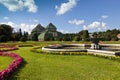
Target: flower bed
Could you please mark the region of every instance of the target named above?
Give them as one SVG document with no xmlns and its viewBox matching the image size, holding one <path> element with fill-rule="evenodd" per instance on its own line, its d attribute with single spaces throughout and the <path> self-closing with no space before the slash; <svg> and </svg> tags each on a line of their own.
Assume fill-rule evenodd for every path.
<svg viewBox="0 0 120 80">
<path fill-rule="evenodd" d="M 7 51 L 18 50 L 18 49 L 19 48 L 14 45 L 0 45 L 0 52 Z"/>
<path fill-rule="evenodd" d="M 8 66 L 8 68 L 1 71 L 0 72 L 0 80 L 6 80 L 11 74 L 13 72 L 19 67 L 22 62 L 22 58 L 18 55 L 14 53 L 12 53 L 0 52 L 0 56 L 8 56 L 13 58 L 14 59 L 12 63 Z"/>
<path fill-rule="evenodd" d="M 5 47 L 6 48 L 15 47 L 15 45 L 11 45 L 5 44 L 0 44 L 0 48 L 4 48 Z"/>
<path fill-rule="evenodd" d="M 16 47 L 11 47 L 7 48 L 3 47 L 5 48 L 0 48 L 0 52 L 4 51 L 8 51 L 17 50 L 19 49 Z"/>
</svg>

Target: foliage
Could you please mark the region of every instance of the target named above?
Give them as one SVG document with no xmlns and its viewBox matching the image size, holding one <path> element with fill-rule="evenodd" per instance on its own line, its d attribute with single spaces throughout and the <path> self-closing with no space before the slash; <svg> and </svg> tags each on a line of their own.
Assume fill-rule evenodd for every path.
<svg viewBox="0 0 120 80">
<path fill-rule="evenodd" d="M 74 39 L 74 41 L 80 41 L 80 37 L 79 36 L 75 36 Z"/>
<path fill-rule="evenodd" d="M 0 24 L 0 42 L 5 42 L 12 39 L 11 38 L 11 37 L 13 29 L 11 26 L 4 24 Z M 2 39 L 3 39 L 3 40 L 2 41 Z"/>
<path fill-rule="evenodd" d="M 83 34 L 82 38 L 83 36 L 83 41 L 89 41 L 89 35 L 88 30 L 83 30 Z"/>
<path fill-rule="evenodd" d="M 0 48 L 0 51 L 7 51 L 18 50 L 18 48 L 16 47 L 12 47 L 10 48 Z"/>
<path fill-rule="evenodd" d="M 6 42 L 7 40 L 7 36 L 5 35 L 0 35 L 0 42 Z"/>
<path fill-rule="evenodd" d="M 0 52 L 7 51 L 19 50 L 18 49 L 18 47 L 11 45 L 0 45 L 1 47 L 0 48 Z"/>
<path fill-rule="evenodd" d="M 19 31 L 13 33 L 12 35 L 13 41 L 19 41 L 26 42 L 28 39 L 28 32 L 23 31 L 25 32 L 23 34 L 21 29 L 19 29 Z"/>
<path fill-rule="evenodd" d="M 102 41 L 117 41 L 118 40 L 117 35 L 118 34 L 120 33 L 120 30 L 114 29 L 112 30 L 108 30 L 105 32 L 98 32 L 98 38 L 102 39 Z"/>
<path fill-rule="evenodd" d="M 19 41 L 20 39 L 19 34 L 20 33 L 16 32 L 12 34 L 12 40 L 15 41 Z"/>
<path fill-rule="evenodd" d="M 26 42 L 27 41 L 26 37 L 21 37 L 20 40 L 22 42 Z"/>
</svg>

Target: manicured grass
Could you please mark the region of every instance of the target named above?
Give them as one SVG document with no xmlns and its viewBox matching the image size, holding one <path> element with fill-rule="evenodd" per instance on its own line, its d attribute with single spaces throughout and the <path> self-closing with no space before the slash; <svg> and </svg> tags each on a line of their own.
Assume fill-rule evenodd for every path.
<svg viewBox="0 0 120 80">
<path fill-rule="evenodd" d="M 14 73 L 15 74 L 8 79 L 11 80 L 120 80 L 120 75 L 119 77 L 120 71 L 120 62 L 115 61 L 107 59 L 92 56 L 80 55 L 82 56 L 74 55 L 58 55 L 44 54 L 30 52 L 30 49 L 33 47 L 20 47 L 20 49 L 15 51 L 13 52 L 15 52 L 21 56 L 24 60 L 23 64 L 19 70 Z"/>
<path fill-rule="evenodd" d="M 0 57 L 0 71 L 1 71 L 7 68 L 10 63 L 11 63 L 13 59 L 11 57 L 1 56 Z"/>
</svg>

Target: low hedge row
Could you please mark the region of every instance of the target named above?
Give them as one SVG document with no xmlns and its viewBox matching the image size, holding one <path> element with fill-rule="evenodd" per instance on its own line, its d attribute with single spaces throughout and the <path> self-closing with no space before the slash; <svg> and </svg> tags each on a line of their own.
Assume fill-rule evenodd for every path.
<svg viewBox="0 0 120 80">
<path fill-rule="evenodd" d="M 31 48 L 30 51 L 32 52 L 39 53 L 43 53 L 42 49 L 41 51 L 38 51 L 36 50 L 42 48 L 42 46 L 35 46 Z"/>
<path fill-rule="evenodd" d="M 20 44 L 16 46 L 20 47 L 33 47 L 33 45 L 31 44 Z"/>
<path fill-rule="evenodd" d="M 22 58 L 18 55 L 14 53 L 12 53 L 0 52 L 0 56 L 8 56 L 13 58 L 14 59 L 12 63 L 9 65 L 7 69 L 0 71 L 0 80 L 7 80 L 7 79 L 11 74 L 12 73 L 19 67 L 22 62 Z"/>
</svg>

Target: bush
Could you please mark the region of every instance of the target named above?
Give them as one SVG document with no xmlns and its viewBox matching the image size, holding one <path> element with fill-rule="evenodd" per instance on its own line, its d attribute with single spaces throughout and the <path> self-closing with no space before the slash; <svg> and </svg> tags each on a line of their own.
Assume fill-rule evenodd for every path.
<svg viewBox="0 0 120 80">
<path fill-rule="evenodd" d="M 28 40 L 24 37 L 21 37 L 20 40 L 22 42 L 26 42 Z"/>
<path fill-rule="evenodd" d="M 7 36 L 3 35 L 1 35 L 0 38 L 0 42 L 6 42 L 7 40 Z"/>
</svg>

